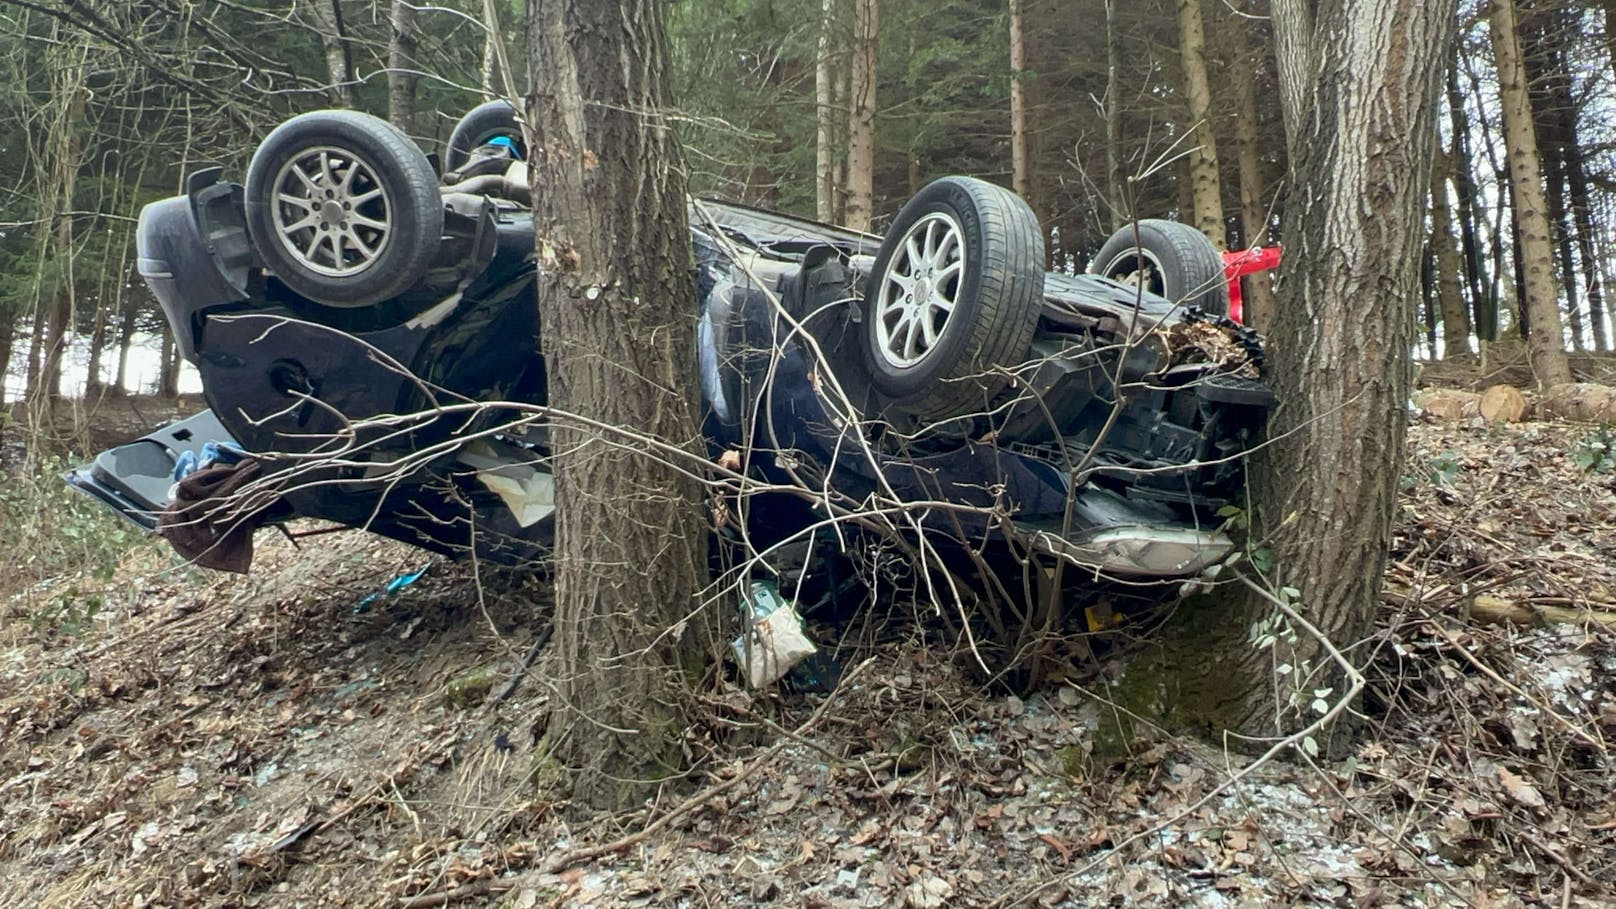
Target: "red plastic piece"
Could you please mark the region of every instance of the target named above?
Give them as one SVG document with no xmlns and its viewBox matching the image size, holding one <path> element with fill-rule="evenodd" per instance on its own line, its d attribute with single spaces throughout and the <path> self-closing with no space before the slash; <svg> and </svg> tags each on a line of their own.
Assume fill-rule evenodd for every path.
<svg viewBox="0 0 1616 909">
<path fill-rule="evenodd" d="M 1269 246 L 1223 252 L 1225 275 L 1229 285 L 1230 306 L 1229 315 L 1236 322 L 1244 324 L 1243 299 L 1240 277 L 1270 270 L 1279 266 L 1282 259 L 1283 249 L 1279 246 Z"/>
</svg>

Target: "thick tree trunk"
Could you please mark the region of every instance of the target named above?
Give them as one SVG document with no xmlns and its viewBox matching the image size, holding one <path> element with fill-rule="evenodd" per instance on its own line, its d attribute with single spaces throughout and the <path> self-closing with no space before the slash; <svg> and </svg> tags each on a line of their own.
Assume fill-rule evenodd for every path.
<svg viewBox="0 0 1616 909">
<path fill-rule="evenodd" d="M 1539 153 L 1533 131 L 1527 84 L 1522 60 L 1513 0 L 1493 0 L 1489 21 L 1500 87 L 1500 99 L 1520 243 L 1526 299 L 1522 301 L 1521 310 L 1529 314 L 1530 328 L 1529 347 L 1533 367 L 1540 389 L 1571 381 L 1557 297 L 1546 201 L 1544 195 Z"/>
<path fill-rule="evenodd" d="M 847 167 L 845 225 L 860 230 L 870 230 L 872 215 L 876 95 L 878 68 L 878 0 L 853 0 L 854 9 Z"/>
<path fill-rule="evenodd" d="M 1307 618 L 1355 663 L 1366 658 L 1356 647 L 1366 636 L 1378 601 L 1403 455 L 1418 277 L 1444 43 L 1452 27 L 1456 0 L 1274 0 L 1275 37 L 1293 58 L 1281 69 L 1290 141 L 1287 211 L 1287 267 L 1280 284 L 1269 359 L 1281 402 L 1269 432 L 1286 443 L 1264 449 L 1251 466 L 1258 533 L 1272 546 L 1273 569 L 1260 583 L 1297 590 Z M 1315 716 L 1306 707 L 1314 689 L 1344 690 L 1342 675 L 1313 636 L 1298 628 L 1296 641 L 1258 650 L 1247 637 L 1254 621 L 1275 614 L 1266 599 L 1237 596 L 1236 613 L 1220 612 L 1184 650 L 1198 677 L 1184 678 L 1180 687 L 1195 686 L 1211 726 L 1265 736 L 1303 725 Z M 1295 668 L 1284 675 L 1275 670 L 1282 662 Z M 1288 695 L 1307 691 L 1300 705 Z"/>
<path fill-rule="evenodd" d="M 697 447 L 694 312 L 684 172 L 669 110 L 666 4 L 661 0 L 532 0 L 527 17 L 533 89 L 528 101 L 539 262 L 541 331 L 551 406 L 604 425 L 625 427 L 674 446 Z M 706 571 L 706 533 L 699 487 L 682 465 L 617 435 L 559 418 L 552 425 L 556 505 L 555 630 L 548 668 L 556 686 L 547 738 L 551 752 L 570 772 L 572 795 L 586 805 L 615 808 L 638 804 L 651 789 L 679 773 L 684 674 L 693 652 L 683 621 L 692 614 Z"/>
<path fill-rule="evenodd" d="M 1559 43 L 1565 36 L 1560 19 L 1561 8 L 1545 8 L 1543 4 L 1524 0 L 1518 7 L 1521 60 L 1526 80 L 1534 136 L 1537 142 L 1545 177 L 1548 224 L 1561 278 L 1558 286 L 1566 290 L 1567 304 L 1564 310 L 1573 349 L 1585 349 L 1580 303 L 1576 295 L 1578 268 L 1573 250 L 1574 234 L 1570 220 L 1569 188 L 1566 167 L 1566 150 L 1570 139 L 1565 130 L 1565 115 L 1576 104 L 1571 93 L 1571 77 L 1559 52 Z"/>
<path fill-rule="evenodd" d="M 840 59 L 839 0 L 822 0 L 815 72 L 817 130 L 816 135 L 816 215 L 820 221 L 834 223 L 838 220 L 837 206 L 839 169 L 838 122 L 846 120 L 846 111 L 840 109 L 837 103 L 835 73 Z"/>
<path fill-rule="evenodd" d="M 1240 181 L 1243 245 L 1249 247 L 1269 244 L 1268 211 L 1264 199 L 1265 195 L 1255 93 L 1256 71 L 1254 58 L 1259 48 L 1248 48 L 1248 53 L 1240 55 L 1233 76 L 1237 93 L 1236 142 Z M 1263 330 L 1272 323 L 1275 306 L 1271 274 L 1257 273 L 1242 278 L 1245 323 Z"/>
<path fill-rule="evenodd" d="M 1469 354 L 1470 318 L 1462 297 L 1461 284 L 1462 263 L 1453 233 L 1447 181 L 1450 169 L 1450 160 L 1444 150 L 1438 147 L 1433 157 L 1431 188 L 1431 230 L 1430 243 L 1435 253 L 1436 285 L 1444 337 L 1444 359 L 1451 359 Z"/>
<path fill-rule="evenodd" d="M 1227 249 L 1227 233 L 1223 218 L 1222 197 L 1217 146 L 1212 120 L 1212 103 L 1206 60 L 1205 33 L 1201 0 L 1177 0 L 1180 49 L 1191 136 L 1189 140 L 1195 226 L 1208 236 L 1220 251 Z"/>
<path fill-rule="evenodd" d="M 393 0 L 390 19 L 391 31 L 388 59 L 388 120 L 407 134 L 414 135 L 416 96 L 418 80 L 416 55 L 417 41 L 415 30 L 416 10 L 411 0 Z"/>
<path fill-rule="evenodd" d="M 341 7 L 341 0 L 313 0 L 312 7 L 323 45 L 330 85 L 328 90 L 332 104 L 341 107 L 352 108 L 356 106 L 352 56 Z"/>
</svg>

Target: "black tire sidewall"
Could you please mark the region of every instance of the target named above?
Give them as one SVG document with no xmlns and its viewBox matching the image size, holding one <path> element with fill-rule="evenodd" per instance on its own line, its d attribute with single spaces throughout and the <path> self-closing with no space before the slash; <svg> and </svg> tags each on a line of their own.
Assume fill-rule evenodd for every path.
<svg viewBox="0 0 1616 909">
<path fill-rule="evenodd" d="M 424 154 L 405 135 L 378 118 L 350 111 L 320 111 L 291 118 L 269 134 L 256 152 L 248 169 L 245 199 L 247 228 L 265 265 L 292 291 L 317 303 L 338 308 L 365 307 L 393 297 L 413 286 L 428 270 L 442 237 L 443 211 L 435 174 Z M 274 180 L 288 160 L 318 145 L 349 151 L 369 167 L 388 195 L 390 231 L 385 248 L 369 266 L 352 276 L 328 276 L 308 269 L 287 251 L 274 223 Z"/>
<path fill-rule="evenodd" d="M 1171 302 L 1196 307 L 1212 315 L 1228 315 L 1229 299 L 1221 255 L 1209 239 L 1197 229 L 1179 222 L 1159 219 L 1145 219 L 1134 225 L 1123 226 L 1109 238 L 1094 258 L 1092 269 L 1095 274 L 1108 275 L 1108 269 L 1117 258 L 1139 249 L 1149 252 L 1162 266 L 1163 296 Z"/>
<path fill-rule="evenodd" d="M 488 139 L 498 135 L 509 134 L 515 137 L 519 153 L 524 157 L 525 143 L 515 108 L 508 101 L 496 100 L 482 104 L 465 114 L 456 124 L 445 147 L 444 164 L 446 172 L 457 171 L 466 164 L 472 151 Z"/>
</svg>

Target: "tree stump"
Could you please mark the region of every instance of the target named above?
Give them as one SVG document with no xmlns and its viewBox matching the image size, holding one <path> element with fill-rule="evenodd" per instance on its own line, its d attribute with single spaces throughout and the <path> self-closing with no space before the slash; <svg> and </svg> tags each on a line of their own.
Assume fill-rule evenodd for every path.
<svg viewBox="0 0 1616 909">
<path fill-rule="evenodd" d="M 1480 416 L 1479 404 L 1481 396 L 1473 392 L 1442 388 L 1422 389 L 1414 395 L 1414 403 L 1436 419 L 1445 422 L 1455 422 Z"/>
<path fill-rule="evenodd" d="M 1489 424 L 1521 422 L 1529 417 L 1532 411 L 1531 402 L 1522 391 L 1511 385 L 1500 384 L 1489 387 L 1481 394 L 1478 404 L 1479 415 Z"/>
<path fill-rule="evenodd" d="M 1547 414 L 1561 419 L 1580 422 L 1608 424 L 1616 424 L 1616 387 L 1586 383 L 1567 383 L 1551 387 L 1544 395 L 1541 402 L 1542 410 Z"/>
</svg>

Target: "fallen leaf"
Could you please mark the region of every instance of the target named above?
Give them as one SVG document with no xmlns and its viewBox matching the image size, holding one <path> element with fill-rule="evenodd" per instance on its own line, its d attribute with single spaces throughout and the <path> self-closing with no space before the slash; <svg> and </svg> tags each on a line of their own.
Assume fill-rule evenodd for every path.
<svg viewBox="0 0 1616 909">
<path fill-rule="evenodd" d="M 1501 765 L 1498 769 L 1499 780 L 1506 794 L 1520 805 L 1533 809 L 1540 809 L 1546 807 L 1546 800 L 1539 790 L 1533 785 Z"/>
</svg>

